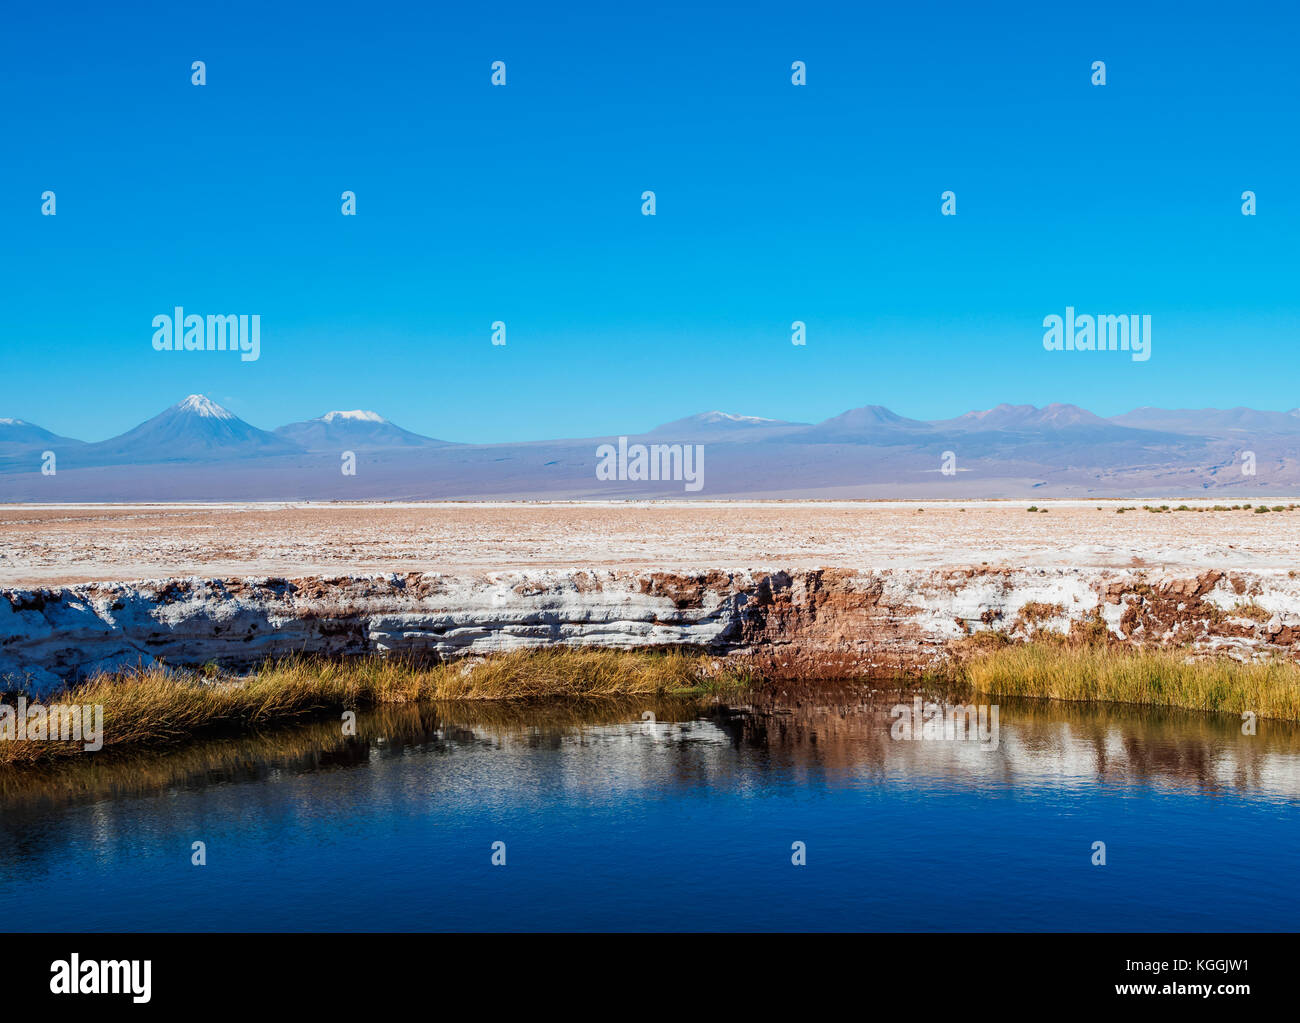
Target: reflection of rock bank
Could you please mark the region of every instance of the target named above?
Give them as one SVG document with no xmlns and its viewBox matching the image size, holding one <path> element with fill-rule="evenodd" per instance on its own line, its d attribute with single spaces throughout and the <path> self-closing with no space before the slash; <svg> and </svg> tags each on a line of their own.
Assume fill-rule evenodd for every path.
<svg viewBox="0 0 1300 1023">
<path fill-rule="evenodd" d="M 1300 726 L 1285 722 L 1268 721 L 1257 735 L 1245 736 L 1234 717 L 1156 708 L 1067 704 L 1028 700 L 1000 700 L 1000 740 L 997 750 L 983 749 L 978 741 L 897 741 L 891 738 L 893 696 L 878 695 L 866 704 L 845 694 L 836 702 L 819 700 L 788 706 L 781 702 L 753 707 L 724 721 L 740 745 L 768 750 L 774 767 L 802 771 L 846 772 L 877 780 L 893 779 L 916 786 L 967 787 L 993 783 L 1031 789 L 1087 787 L 1099 782 L 1257 794 L 1300 800 Z"/>
<path fill-rule="evenodd" d="M 356 736 L 344 737 L 332 718 L 256 734 L 203 741 L 169 753 L 71 759 L 54 765 L 0 773 L 0 801 L 11 824 L 20 812 L 39 818 L 54 804 L 96 802 L 172 789 L 211 788 L 213 798 L 234 809 L 244 804 L 249 786 L 329 770 L 364 767 L 377 774 L 418 754 L 485 756 L 524 793 L 562 779 L 565 787 L 600 799 L 616 794 L 633 801 L 645 792 L 758 785 L 890 786 L 919 792 L 979 789 L 1085 791 L 1099 783 L 1300 801 L 1300 726 L 1268 721 L 1256 736 L 1242 736 L 1233 719 L 1178 711 L 1006 701 L 1000 705 L 1001 731 L 996 751 L 972 741 L 897 741 L 891 737 L 893 694 L 868 695 L 832 685 L 833 698 L 795 696 L 744 708 L 710 709 L 695 701 L 616 701 L 594 705 L 451 703 L 388 706 L 358 714 Z M 533 756 L 539 748 L 580 755 L 596 766 L 557 775 Z M 445 793 L 472 784 L 460 771 L 441 774 L 438 787 Z M 23 857 L 0 836 L 0 862 Z M 426 797 L 422 787 L 408 793 L 416 803 Z"/>
</svg>

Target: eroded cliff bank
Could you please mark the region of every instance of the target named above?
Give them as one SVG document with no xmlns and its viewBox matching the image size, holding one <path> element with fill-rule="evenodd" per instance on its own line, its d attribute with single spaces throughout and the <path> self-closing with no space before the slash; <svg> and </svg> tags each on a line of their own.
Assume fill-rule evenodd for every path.
<svg viewBox="0 0 1300 1023">
<path fill-rule="evenodd" d="M 772 676 L 840 677 L 916 671 L 941 659 L 955 641 L 986 629 L 1026 638 L 1037 631 L 1106 630 L 1121 642 L 1184 646 L 1250 656 L 1275 652 L 1294 657 L 1300 644 L 1300 578 L 1285 570 L 1255 573 L 1207 568 L 1194 576 L 1135 569 L 1035 567 L 1007 568 L 665 572 L 543 570 L 473 574 L 414 573 L 283 578 L 192 578 L 0 590 L 0 673 L 6 686 L 39 694 L 98 671 L 162 660 L 175 665 L 217 664 L 236 671 L 291 652 L 343 657 L 378 652 L 451 657 L 557 644 L 635 648 L 679 645 L 705 648 L 720 655 L 751 659 Z"/>
</svg>

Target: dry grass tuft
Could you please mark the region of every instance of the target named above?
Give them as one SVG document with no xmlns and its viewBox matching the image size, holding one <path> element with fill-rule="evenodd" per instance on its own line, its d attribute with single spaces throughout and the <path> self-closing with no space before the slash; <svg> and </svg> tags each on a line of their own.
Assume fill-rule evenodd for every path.
<svg viewBox="0 0 1300 1023">
<path fill-rule="evenodd" d="M 956 674 L 977 694 L 1031 697 L 1071 701 L 1102 701 L 1237 714 L 1250 711 L 1263 718 L 1300 720 L 1300 664 L 1279 659 L 1245 663 L 1225 657 L 1196 658 L 1177 650 L 1133 650 L 1114 646 L 1028 643 L 975 652 L 961 662 Z"/>
<path fill-rule="evenodd" d="M 710 658 L 699 654 L 555 648 L 505 654 L 476 661 L 422 664 L 399 658 L 370 657 L 351 661 L 329 661 L 299 656 L 268 663 L 248 678 L 217 679 L 150 668 L 98 676 L 45 702 L 103 706 L 105 749 L 129 747 L 152 748 L 172 747 L 202 733 L 256 729 L 316 713 L 422 701 L 466 701 L 602 700 L 623 697 L 706 696 L 740 692 L 758 683 L 748 670 L 727 668 Z M 0 765 L 36 762 L 83 752 L 83 743 L 11 739 L 0 741 Z"/>
</svg>

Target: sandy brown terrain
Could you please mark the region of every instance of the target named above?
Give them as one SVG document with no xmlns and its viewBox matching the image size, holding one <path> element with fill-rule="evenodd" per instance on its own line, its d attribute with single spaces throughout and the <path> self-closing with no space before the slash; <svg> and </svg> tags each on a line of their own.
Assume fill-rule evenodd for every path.
<svg viewBox="0 0 1300 1023">
<path fill-rule="evenodd" d="M 1248 511 L 1150 513 L 1140 509 L 1116 514 L 1122 502 L 1041 502 L 1050 512 L 1027 513 L 1028 501 L 963 503 L 447 504 L 232 504 L 226 505 L 0 506 L 0 586 L 37 586 L 174 577 L 300 576 L 392 572 L 468 573 L 518 569 L 734 570 L 738 569 L 1002 567 L 1150 568 L 1165 571 L 1195 571 L 1204 566 L 1260 572 L 1300 570 L 1300 510 L 1259 515 Z"/>
</svg>

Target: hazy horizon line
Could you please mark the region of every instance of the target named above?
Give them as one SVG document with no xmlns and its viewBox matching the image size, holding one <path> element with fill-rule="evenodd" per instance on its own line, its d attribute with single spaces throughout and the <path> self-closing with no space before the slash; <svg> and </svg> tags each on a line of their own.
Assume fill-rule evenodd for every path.
<svg viewBox="0 0 1300 1023">
<path fill-rule="evenodd" d="M 455 445 L 482 447 L 562 441 L 581 441 L 623 436 L 640 436 L 675 423 L 716 415 L 735 420 L 741 429 L 747 419 L 755 429 L 765 426 L 814 427 L 862 409 L 880 409 L 906 421 L 930 425 L 949 422 L 978 413 L 987 413 L 1002 409 L 1025 409 L 1040 413 L 1052 408 L 1076 409 L 1108 422 L 1136 412 L 1155 411 L 1172 413 L 1231 412 L 1241 411 L 1275 415 L 1294 415 L 1300 420 L 1300 406 L 1284 409 L 1271 409 L 1245 405 L 1192 407 L 1143 405 L 1107 416 L 1075 402 L 1054 401 L 1039 405 L 1028 402 L 1001 402 L 984 408 L 974 407 L 952 415 L 929 419 L 916 417 L 900 412 L 893 406 L 878 402 L 856 405 L 820 419 L 788 420 L 776 417 L 726 411 L 718 407 L 660 420 L 642 429 L 510 439 L 494 441 L 450 440 L 439 429 L 438 436 L 426 434 L 388 418 L 383 412 L 358 405 L 351 408 L 333 408 L 306 419 L 290 419 L 271 427 L 262 427 L 202 392 L 193 393 L 140 419 L 133 425 L 94 441 L 63 434 L 47 424 L 9 414 L 0 408 L 0 425 L 25 425 L 48 431 L 63 439 L 86 444 L 99 444 L 119 437 L 169 411 L 180 408 L 193 398 L 202 398 L 253 428 L 269 433 L 291 426 L 320 421 L 332 414 L 358 412 L 379 416 L 383 423 L 427 439 Z"/>
</svg>

